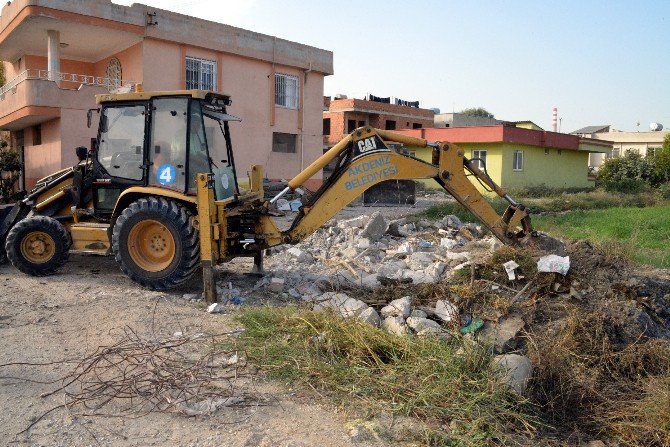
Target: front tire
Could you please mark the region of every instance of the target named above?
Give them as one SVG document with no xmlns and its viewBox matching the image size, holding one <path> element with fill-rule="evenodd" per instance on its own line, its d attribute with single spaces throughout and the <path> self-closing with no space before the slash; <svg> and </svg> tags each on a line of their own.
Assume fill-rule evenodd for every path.
<svg viewBox="0 0 670 447">
<path fill-rule="evenodd" d="M 199 235 L 193 224 L 193 216 L 184 206 L 166 198 L 158 197 L 146 197 L 131 203 L 119 216 L 113 228 L 112 247 L 116 260 L 122 271 L 135 281 L 146 287 L 157 290 L 162 290 L 175 287 L 189 279 L 197 268 L 200 254 L 199 245 Z"/>
<path fill-rule="evenodd" d="M 70 242 L 67 230 L 55 219 L 45 216 L 33 216 L 19 221 L 8 233 L 5 245 L 6 254 L 13 266 L 22 272 L 34 276 L 45 276 L 54 274 L 67 260 L 69 255 Z"/>
</svg>

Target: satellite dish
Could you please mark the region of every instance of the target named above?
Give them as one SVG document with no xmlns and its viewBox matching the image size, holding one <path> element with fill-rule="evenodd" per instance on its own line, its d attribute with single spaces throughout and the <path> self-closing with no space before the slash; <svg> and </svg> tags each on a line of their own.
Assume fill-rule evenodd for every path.
<svg viewBox="0 0 670 447">
<path fill-rule="evenodd" d="M 663 130 L 663 125 L 660 123 L 652 122 L 649 127 L 652 132 L 658 132 Z"/>
</svg>

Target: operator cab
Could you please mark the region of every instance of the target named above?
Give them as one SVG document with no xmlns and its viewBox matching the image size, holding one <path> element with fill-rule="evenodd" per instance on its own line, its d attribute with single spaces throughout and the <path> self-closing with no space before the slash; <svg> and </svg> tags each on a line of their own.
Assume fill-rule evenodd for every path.
<svg viewBox="0 0 670 447">
<path fill-rule="evenodd" d="M 204 91 L 193 90 L 172 92 L 145 92 L 97 95 L 100 117 L 97 142 L 93 157 L 93 191 L 94 207 L 98 215 L 111 214 L 121 193 L 126 189 L 134 186 L 163 188 L 185 195 L 196 195 L 196 177 L 198 173 L 215 173 L 218 187 L 226 184 L 227 188 L 217 188 L 218 198 L 223 199 L 239 193 L 238 189 L 228 123 L 240 119 L 227 114 L 226 107 L 231 104 L 230 96 Z M 213 162 L 212 156 L 222 160 L 220 165 Z"/>
</svg>

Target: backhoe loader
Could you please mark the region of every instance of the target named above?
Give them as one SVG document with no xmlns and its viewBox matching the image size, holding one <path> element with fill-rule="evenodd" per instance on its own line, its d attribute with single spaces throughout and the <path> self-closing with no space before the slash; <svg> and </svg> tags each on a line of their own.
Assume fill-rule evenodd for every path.
<svg viewBox="0 0 670 447">
<path fill-rule="evenodd" d="M 24 199 L 12 206 L 0 209 L 0 259 L 5 255 L 15 267 L 25 273 L 38 276 L 53 274 L 65 263 L 70 252 L 113 255 L 123 272 L 143 286 L 154 289 L 168 289 L 183 283 L 202 265 L 205 292 L 208 300 L 214 300 L 215 288 L 213 267 L 238 256 L 254 257 L 255 268 L 262 269 L 263 250 L 282 244 L 294 244 L 306 238 L 367 189 L 383 181 L 399 179 L 433 179 L 473 214 L 504 244 L 521 244 L 537 239 L 527 210 L 511 198 L 456 145 L 446 142 L 434 142 L 367 127 L 356 129 L 289 181 L 286 189 L 269 200 L 264 198 L 262 166 L 254 165 L 249 172 L 249 189 L 239 189 L 229 126 L 229 122 L 240 120 L 227 112 L 232 100 L 226 95 L 207 91 L 189 90 L 162 92 L 138 92 L 96 95 L 97 108 L 88 112 L 89 127 L 94 113 L 99 113 L 97 142 L 83 162 L 40 180 Z M 276 202 L 283 195 L 300 187 L 329 163 L 335 166 L 333 173 L 301 207 L 289 228 L 281 231 L 273 219 L 278 213 Z M 507 210 L 499 216 L 467 176 L 475 178 L 509 202 Z M 389 147 L 389 141 L 408 146 L 432 148 L 432 164 Z M 219 165 L 210 158 L 217 140 L 221 143 L 216 152 L 226 154 Z"/>
</svg>

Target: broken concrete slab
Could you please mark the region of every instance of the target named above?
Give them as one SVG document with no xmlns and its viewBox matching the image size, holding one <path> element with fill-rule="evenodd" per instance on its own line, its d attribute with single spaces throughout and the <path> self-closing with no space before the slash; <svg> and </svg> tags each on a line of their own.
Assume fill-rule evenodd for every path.
<svg viewBox="0 0 670 447">
<path fill-rule="evenodd" d="M 303 263 L 307 262 L 311 262 L 314 260 L 313 259 L 312 255 L 304 251 L 297 247 L 292 247 L 287 250 L 287 253 L 294 257 L 297 261 Z"/>
<path fill-rule="evenodd" d="M 442 331 L 442 328 L 440 324 L 432 320 L 422 317 L 414 317 L 410 316 L 406 321 L 407 326 L 408 326 L 413 330 L 418 333 L 422 332 L 426 329 L 433 329 L 437 331 Z"/>
<path fill-rule="evenodd" d="M 530 359 L 526 356 L 515 354 L 504 354 L 493 357 L 492 366 L 493 370 L 503 383 L 504 383 L 514 392 L 520 395 L 523 395 L 532 376 L 532 365 Z"/>
<path fill-rule="evenodd" d="M 502 320 L 497 324 L 493 324 L 489 322 L 485 323 L 484 327 L 480 333 L 479 336 L 483 343 L 493 347 L 495 353 L 500 354 L 506 353 L 515 350 L 518 344 L 517 337 L 525 325 L 524 320 L 518 316 L 511 316 Z"/>
<path fill-rule="evenodd" d="M 286 281 L 282 278 L 274 277 L 270 279 L 270 282 L 268 286 L 268 290 L 278 293 L 282 292 L 284 288 L 285 282 Z"/>
<path fill-rule="evenodd" d="M 376 310 L 371 307 L 368 307 L 358 314 L 358 318 L 362 321 L 371 325 L 378 328 L 381 324 L 381 319 L 379 315 Z"/>
<path fill-rule="evenodd" d="M 361 236 L 366 237 L 372 241 L 376 241 L 380 239 L 388 229 L 388 224 L 385 219 L 380 212 L 376 212 L 371 215 L 369 220 L 361 233 Z"/>
<path fill-rule="evenodd" d="M 401 316 L 388 316 L 383 320 L 382 325 L 382 329 L 390 333 L 397 335 L 405 335 L 407 332 L 407 327 L 404 320 Z"/>
<path fill-rule="evenodd" d="M 412 296 L 406 296 L 401 298 L 393 300 L 386 306 L 381 309 L 381 313 L 382 317 L 399 316 L 403 318 L 403 320 L 410 315 L 412 300 Z"/>
<path fill-rule="evenodd" d="M 410 317 L 427 318 L 427 313 L 422 310 L 418 309 L 413 309 L 410 315 Z"/>
<path fill-rule="evenodd" d="M 446 300 L 438 300 L 436 304 L 434 312 L 436 316 L 444 322 L 448 323 L 457 319 L 459 315 L 459 311 L 457 306 L 450 302 Z"/>
</svg>

